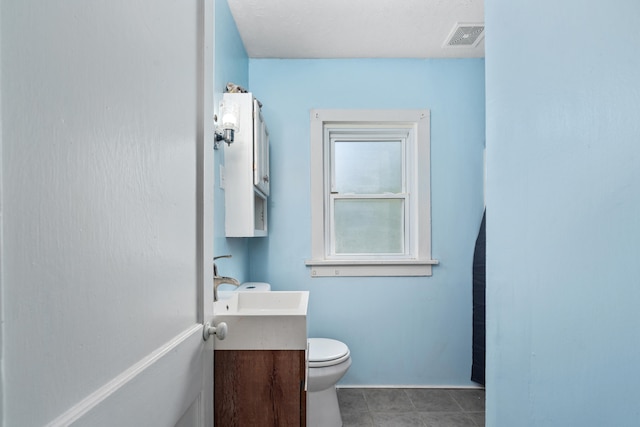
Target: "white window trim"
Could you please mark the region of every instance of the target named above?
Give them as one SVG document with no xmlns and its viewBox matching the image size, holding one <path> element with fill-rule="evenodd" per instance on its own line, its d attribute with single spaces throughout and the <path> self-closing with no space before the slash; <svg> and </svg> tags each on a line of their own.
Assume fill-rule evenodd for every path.
<svg viewBox="0 0 640 427">
<path fill-rule="evenodd" d="M 414 179 L 406 179 L 407 175 L 414 172 L 408 159 L 414 159 L 414 137 L 413 126 L 396 127 L 389 129 L 383 126 L 372 126 L 365 123 L 364 128 L 358 127 L 354 128 L 352 124 L 343 125 L 332 124 L 324 128 L 324 153 L 325 159 L 331 157 L 330 165 L 324 163 L 324 169 L 325 188 L 330 188 L 329 205 L 333 204 L 338 199 L 375 199 L 381 196 L 385 199 L 396 199 L 403 200 L 405 206 L 409 206 L 410 194 L 417 193 L 417 185 Z M 346 139 L 351 141 L 358 140 L 401 141 L 402 145 L 403 158 L 402 185 L 404 192 L 392 195 L 350 194 L 334 194 L 335 188 L 333 188 L 335 170 L 332 166 L 334 162 L 334 145 L 336 141 Z M 405 254 L 416 252 L 417 244 L 414 238 L 410 235 L 405 237 L 403 254 L 371 254 L 335 255 L 335 240 L 331 238 L 329 230 L 334 226 L 334 213 L 333 209 L 328 209 L 329 214 L 325 216 L 325 256 L 327 260 L 354 260 L 358 261 L 371 260 L 404 260 L 413 259 Z M 412 216 L 410 208 L 405 210 L 405 217 L 403 221 L 405 227 L 414 228 L 410 221 Z"/>
<path fill-rule="evenodd" d="M 311 226 L 312 248 L 311 259 L 306 261 L 306 265 L 311 266 L 311 277 L 346 276 L 432 276 L 432 266 L 439 263 L 431 258 L 430 165 L 430 110 L 311 110 L 310 123 L 311 155 Z M 324 158 L 328 155 L 325 145 L 325 129 L 352 125 L 387 128 L 401 125 L 413 127 L 416 154 L 407 166 L 414 171 L 419 190 L 411 207 L 411 215 L 415 218 L 414 225 L 417 229 L 412 232 L 413 245 L 416 245 L 413 258 L 401 257 L 389 257 L 382 259 L 370 257 L 361 260 L 351 259 L 334 259 L 328 254 L 327 211 L 325 189 L 329 182 L 326 175 Z"/>
</svg>

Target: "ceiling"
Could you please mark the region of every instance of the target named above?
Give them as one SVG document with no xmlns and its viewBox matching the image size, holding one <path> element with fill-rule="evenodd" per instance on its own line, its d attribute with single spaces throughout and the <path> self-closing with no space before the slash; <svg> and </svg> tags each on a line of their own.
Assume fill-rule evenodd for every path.
<svg viewBox="0 0 640 427">
<path fill-rule="evenodd" d="M 249 57 L 254 58 L 461 58 L 484 57 L 484 31 L 480 35 L 475 46 L 446 46 L 447 42 L 457 24 L 467 24 L 484 25 L 484 0 L 227 0 Z"/>
</svg>

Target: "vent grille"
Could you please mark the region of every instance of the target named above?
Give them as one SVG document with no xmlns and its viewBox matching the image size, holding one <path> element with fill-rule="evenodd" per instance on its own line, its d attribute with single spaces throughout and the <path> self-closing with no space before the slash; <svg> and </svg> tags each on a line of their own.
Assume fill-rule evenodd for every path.
<svg viewBox="0 0 640 427">
<path fill-rule="evenodd" d="M 475 47 L 481 41 L 484 36 L 484 24 L 465 24 L 457 23 L 454 27 L 447 40 L 444 46 L 451 47 Z"/>
</svg>

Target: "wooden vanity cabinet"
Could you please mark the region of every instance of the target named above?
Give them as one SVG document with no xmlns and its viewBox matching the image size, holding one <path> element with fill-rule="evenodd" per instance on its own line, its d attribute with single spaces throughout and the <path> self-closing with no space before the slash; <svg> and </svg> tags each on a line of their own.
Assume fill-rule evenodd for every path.
<svg viewBox="0 0 640 427">
<path fill-rule="evenodd" d="M 214 359 L 214 418 L 216 427 L 247 427 L 251 426 L 270 427 L 293 427 L 306 426 L 305 350 L 215 350 Z"/>
</svg>

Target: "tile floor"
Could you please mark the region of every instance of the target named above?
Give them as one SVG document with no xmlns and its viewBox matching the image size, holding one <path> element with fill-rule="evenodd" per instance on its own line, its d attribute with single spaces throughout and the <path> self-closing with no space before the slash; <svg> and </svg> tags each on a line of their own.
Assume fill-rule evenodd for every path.
<svg viewBox="0 0 640 427">
<path fill-rule="evenodd" d="M 481 389 L 433 389 L 363 388 L 338 388 L 338 398 L 344 427 L 471 427 L 484 426 L 485 410 L 485 391 Z"/>
</svg>

